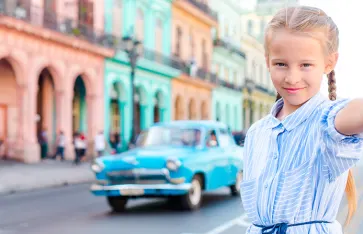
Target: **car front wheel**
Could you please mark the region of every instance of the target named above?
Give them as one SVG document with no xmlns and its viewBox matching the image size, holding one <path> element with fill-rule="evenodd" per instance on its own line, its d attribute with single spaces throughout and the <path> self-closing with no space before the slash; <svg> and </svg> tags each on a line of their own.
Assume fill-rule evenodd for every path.
<svg viewBox="0 0 363 234">
<path fill-rule="evenodd" d="M 125 210 L 128 199 L 127 197 L 117 196 L 110 196 L 106 198 L 108 199 L 107 200 L 109 205 L 115 213 L 116 212 L 123 212 Z"/>
<path fill-rule="evenodd" d="M 202 200 L 202 191 L 203 193 L 202 184 L 202 179 L 199 175 L 195 175 L 197 176 L 194 176 L 191 183 L 191 187 L 187 194 L 181 197 L 181 204 L 183 209 L 190 210 L 196 210 L 200 208 Z"/>
</svg>

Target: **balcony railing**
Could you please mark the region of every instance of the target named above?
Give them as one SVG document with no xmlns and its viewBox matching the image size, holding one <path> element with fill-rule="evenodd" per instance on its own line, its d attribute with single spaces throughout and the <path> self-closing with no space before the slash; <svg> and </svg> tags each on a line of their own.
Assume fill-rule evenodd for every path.
<svg viewBox="0 0 363 234">
<path fill-rule="evenodd" d="M 113 36 L 105 34 L 103 30 L 97 30 L 93 28 L 93 25 L 89 25 L 81 22 L 77 19 L 73 19 L 68 16 L 64 15 L 60 15 L 55 12 L 48 11 L 41 7 L 31 4 L 31 0 L 0 0 L 0 16 L 9 16 L 33 25 L 38 26 L 52 30 L 70 36 L 82 39 L 94 44 L 104 47 L 111 48 L 114 46 L 114 40 Z"/>
<path fill-rule="evenodd" d="M 215 39 L 214 42 L 214 46 L 218 46 L 223 47 L 228 50 L 229 50 L 234 53 L 235 53 L 240 56 L 244 58 L 246 58 L 246 56 L 244 52 L 243 52 L 238 48 L 230 43 L 225 41 L 226 40 L 219 39 Z"/>
<path fill-rule="evenodd" d="M 155 51 L 154 51 L 144 48 L 142 54 L 142 56 L 146 59 L 151 60 L 149 61 L 154 61 L 167 66 L 172 67 L 176 69 L 181 70 L 183 65 L 181 61 L 174 57 L 169 57 L 161 54 Z"/>
<path fill-rule="evenodd" d="M 189 2 L 196 7 L 202 11 L 207 14 L 215 20 L 218 21 L 218 14 L 210 8 L 207 4 L 200 2 L 199 2 L 196 0 L 188 0 L 188 2 Z"/>
<path fill-rule="evenodd" d="M 227 88 L 232 89 L 238 91 L 242 91 L 242 85 L 237 85 L 227 81 L 220 79 L 218 80 L 218 84 Z"/>
<path fill-rule="evenodd" d="M 180 70 L 184 73 L 189 75 L 189 76 L 198 78 L 204 81 L 208 81 L 214 84 L 217 84 L 218 80 L 216 74 L 208 71 L 203 68 L 197 67 L 192 67 L 188 62 L 184 61 L 182 61 Z"/>
</svg>

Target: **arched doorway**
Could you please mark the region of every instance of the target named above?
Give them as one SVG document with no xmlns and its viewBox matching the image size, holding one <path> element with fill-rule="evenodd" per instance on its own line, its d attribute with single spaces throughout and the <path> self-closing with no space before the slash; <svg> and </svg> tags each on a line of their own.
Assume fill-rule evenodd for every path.
<svg viewBox="0 0 363 234">
<path fill-rule="evenodd" d="M 193 120 L 197 119 L 196 118 L 196 104 L 194 99 L 193 98 L 189 101 L 188 110 L 189 110 L 188 115 L 188 119 Z"/>
<path fill-rule="evenodd" d="M 141 87 L 137 87 L 136 89 L 135 87 L 134 102 L 134 111 L 135 109 L 134 116 L 133 116 L 135 123 L 134 121 L 133 125 L 135 129 L 135 138 L 142 131 L 145 126 L 146 118 L 145 114 L 146 102 L 146 91 Z"/>
<path fill-rule="evenodd" d="M 207 120 L 208 118 L 208 114 L 206 101 L 202 101 L 201 108 L 202 114 L 202 118 L 203 120 Z"/>
<path fill-rule="evenodd" d="M 78 76 L 74 84 L 74 89 L 72 115 L 72 128 L 73 134 L 77 132 L 80 133 L 84 133 L 86 136 L 87 128 L 87 112 L 86 91 L 86 87 L 83 78 L 80 76 Z"/>
<path fill-rule="evenodd" d="M 178 95 L 175 100 L 174 110 L 175 112 L 174 111 L 174 116 L 175 120 L 182 120 L 183 118 L 183 103 L 182 98 Z"/>
<path fill-rule="evenodd" d="M 46 158 L 54 147 L 56 136 L 56 107 L 55 88 L 53 79 L 51 74 L 48 69 L 43 69 L 40 74 L 38 80 L 37 105 L 37 131 L 38 141 L 40 145 L 41 151 L 41 159 Z"/>
<path fill-rule="evenodd" d="M 154 123 L 160 122 L 164 121 L 164 100 L 165 102 L 163 92 L 159 91 L 157 92 L 156 93 L 154 99 Z"/>
<path fill-rule="evenodd" d="M 0 139 L 3 143 L 1 144 L 0 151 L 0 159 L 14 156 L 16 156 L 12 154 L 15 152 L 14 145 L 16 141 L 17 124 L 10 120 L 16 120 L 18 115 L 17 96 L 17 85 L 15 71 L 13 67 L 7 59 L 0 59 L 0 117 Z"/>
<path fill-rule="evenodd" d="M 109 111 L 110 125 L 109 138 L 110 142 L 117 142 L 121 141 L 120 136 L 122 129 L 121 123 L 122 123 L 121 103 L 122 87 L 120 83 L 116 82 L 117 83 L 113 83 L 110 89 L 110 107 Z"/>
</svg>

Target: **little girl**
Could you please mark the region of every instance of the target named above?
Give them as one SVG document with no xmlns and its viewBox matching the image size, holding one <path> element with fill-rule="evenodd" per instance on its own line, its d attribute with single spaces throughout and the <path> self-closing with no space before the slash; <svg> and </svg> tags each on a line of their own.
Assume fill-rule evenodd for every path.
<svg viewBox="0 0 363 234">
<path fill-rule="evenodd" d="M 266 62 L 274 85 L 278 93 L 278 99 L 268 116 L 252 125 L 247 134 L 245 142 L 244 167 L 244 180 L 241 185 L 241 194 L 243 205 L 252 223 L 247 230 L 247 234 L 342 234 L 342 226 L 336 220 L 339 207 L 345 189 L 349 204 L 348 223 L 357 207 L 356 190 L 353 177 L 350 170 L 363 154 L 363 99 L 336 101 L 334 69 L 338 59 L 338 30 L 336 24 L 322 10 L 311 7 L 300 6 L 287 8 L 278 12 L 267 26 L 265 38 L 265 52 Z M 330 100 L 319 92 L 324 73 L 328 78 Z"/>
</svg>

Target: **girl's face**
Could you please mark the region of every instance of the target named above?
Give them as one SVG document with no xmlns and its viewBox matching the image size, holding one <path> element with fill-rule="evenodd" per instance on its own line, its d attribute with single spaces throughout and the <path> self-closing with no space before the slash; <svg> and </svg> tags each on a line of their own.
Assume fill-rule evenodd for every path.
<svg viewBox="0 0 363 234">
<path fill-rule="evenodd" d="M 285 105 L 288 105 L 294 109 L 298 108 L 313 96 L 319 92 L 322 80 L 323 74 L 327 74 L 334 69 L 337 59 L 337 54 L 333 54 L 329 56 L 325 55 L 320 41 L 312 37 L 303 35 L 299 35 L 291 33 L 286 30 L 281 30 L 273 33 L 270 41 L 268 55 L 266 58 L 267 65 L 271 76 L 272 81 L 277 91 L 282 97 L 284 100 Z"/>
</svg>

